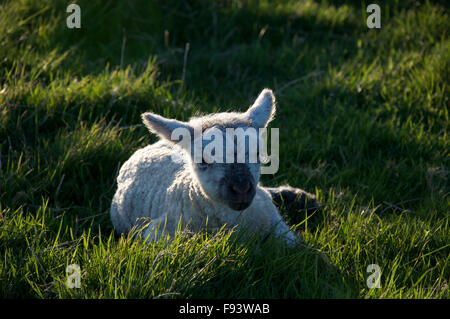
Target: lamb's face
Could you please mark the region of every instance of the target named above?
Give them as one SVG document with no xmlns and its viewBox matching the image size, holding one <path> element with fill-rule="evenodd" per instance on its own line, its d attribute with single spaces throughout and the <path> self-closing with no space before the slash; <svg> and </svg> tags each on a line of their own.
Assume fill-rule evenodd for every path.
<svg viewBox="0 0 450 319">
<path fill-rule="evenodd" d="M 255 195 L 256 187 L 260 175 L 254 166 L 253 168 L 249 165 L 255 166 L 255 164 L 249 164 L 237 163 L 231 164 L 225 163 L 221 164 L 215 163 L 213 164 L 194 164 L 195 168 L 195 172 L 204 192 L 214 201 L 220 202 L 225 204 L 234 210 L 243 210 L 249 207 L 252 202 Z"/>
<path fill-rule="evenodd" d="M 258 152 L 262 143 L 259 132 L 259 128 L 264 128 L 272 119 L 275 113 L 275 99 L 271 90 L 265 89 L 260 94 L 252 106 L 244 113 L 220 113 L 192 119 L 186 123 L 166 118 L 150 113 L 144 113 L 142 117 L 145 124 L 151 132 L 157 134 L 162 138 L 178 144 L 191 155 L 193 171 L 204 192 L 211 200 L 225 204 L 234 210 L 243 210 L 251 205 L 256 191 L 256 186 L 259 181 L 261 164 Z M 182 143 L 178 140 L 180 135 L 187 136 L 182 132 L 188 132 L 189 139 Z"/>
<path fill-rule="evenodd" d="M 260 138 L 257 132 L 253 127 L 245 126 L 241 126 L 236 129 L 234 121 L 227 127 L 223 122 L 220 127 L 214 126 L 204 132 L 202 139 L 197 141 L 202 144 L 202 156 L 197 162 L 195 156 L 191 156 L 193 170 L 203 190 L 211 200 L 225 204 L 234 210 L 243 210 L 250 206 L 256 193 L 256 186 L 260 177 L 260 167 L 261 165 L 258 152 L 259 148 Z"/>
</svg>

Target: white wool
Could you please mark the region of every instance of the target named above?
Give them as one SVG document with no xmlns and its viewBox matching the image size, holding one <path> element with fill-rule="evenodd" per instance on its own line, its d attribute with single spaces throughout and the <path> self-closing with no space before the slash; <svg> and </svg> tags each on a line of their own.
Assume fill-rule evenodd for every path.
<svg viewBox="0 0 450 319">
<path fill-rule="evenodd" d="M 192 171 L 188 160 L 184 163 L 177 163 L 172 160 L 173 153 L 183 156 L 187 156 L 177 146 L 163 140 L 136 151 L 121 167 L 117 181 L 118 187 L 112 201 L 111 210 L 111 219 L 116 231 L 120 233 L 129 231 L 136 223 L 138 219 L 145 217 L 150 219 L 152 223 L 145 232 L 145 236 L 150 235 L 149 240 L 153 239 L 154 226 L 159 225 L 159 235 L 163 227 L 166 234 L 173 235 L 177 229 L 180 219 L 183 225 L 189 225 L 189 229 L 196 232 L 206 228 L 211 231 L 221 228 L 224 225 L 229 228 L 235 227 L 257 232 L 263 234 L 271 232 L 275 234 L 284 235 L 288 242 L 294 242 L 298 239 L 290 232 L 288 227 L 283 221 L 272 201 L 271 196 L 262 187 L 257 186 L 256 194 L 251 205 L 243 211 L 236 211 L 223 204 L 211 201 L 202 191 L 200 185 Z"/>
<path fill-rule="evenodd" d="M 256 193 L 249 207 L 241 211 L 237 211 L 207 195 L 205 185 L 212 185 L 218 182 L 213 175 L 200 183 L 192 167 L 192 157 L 179 146 L 167 140 L 173 130 L 179 127 L 191 130 L 196 127 L 208 127 L 208 122 L 216 125 L 245 126 L 251 123 L 263 128 L 273 118 L 275 110 L 275 100 L 271 91 L 266 89 L 262 91 L 255 103 L 246 113 L 219 113 L 193 119 L 188 123 L 167 119 L 155 114 L 147 113 L 143 114 L 144 123 L 154 133 L 161 137 L 160 141 L 136 151 L 121 167 L 117 180 L 117 190 L 113 198 L 110 212 L 113 225 L 118 233 L 128 232 L 144 218 L 151 222 L 142 234 L 150 240 L 157 239 L 162 232 L 173 236 L 179 226 L 180 222 L 194 232 L 207 228 L 209 232 L 223 227 L 243 229 L 265 235 L 270 233 L 282 237 L 291 245 L 299 241 L 282 219 L 272 200 L 270 193 L 259 185 L 256 185 Z M 259 171 L 253 174 L 259 181 Z M 159 229 L 156 236 L 155 229 Z"/>
</svg>

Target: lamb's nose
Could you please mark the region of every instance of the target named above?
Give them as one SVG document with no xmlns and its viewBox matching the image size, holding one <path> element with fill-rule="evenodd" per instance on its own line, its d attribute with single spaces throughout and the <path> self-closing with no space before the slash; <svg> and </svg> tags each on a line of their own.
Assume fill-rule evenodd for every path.
<svg viewBox="0 0 450 319">
<path fill-rule="evenodd" d="M 250 190 L 250 183 L 248 182 L 243 182 L 245 183 L 234 184 L 232 185 L 232 189 L 236 194 L 243 195 L 247 194 Z"/>
</svg>

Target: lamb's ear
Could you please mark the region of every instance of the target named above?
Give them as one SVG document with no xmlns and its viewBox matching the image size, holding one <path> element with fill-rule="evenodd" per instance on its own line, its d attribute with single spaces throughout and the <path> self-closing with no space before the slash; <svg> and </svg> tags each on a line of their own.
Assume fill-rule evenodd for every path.
<svg viewBox="0 0 450 319">
<path fill-rule="evenodd" d="M 268 125 L 269 122 L 274 118 L 276 110 L 275 97 L 271 89 L 264 89 L 259 95 L 252 106 L 247 110 L 246 115 L 248 119 L 252 121 L 252 126 L 256 128 L 262 128 Z"/>
<path fill-rule="evenodd" d="M 177 120 L 165 118 L 159 115 L 148 112 L 141 115 L 143 122 L 149 131 L 165 139 L 175 143 L 179 140 L 171 140 L 172 132 L 177 129 L 184 129 L 176 132 L 175 137 L 176 138 L 189 132 L 192 139 L 193 135 L 193 129 L 186 123 Z"/>
</svg>

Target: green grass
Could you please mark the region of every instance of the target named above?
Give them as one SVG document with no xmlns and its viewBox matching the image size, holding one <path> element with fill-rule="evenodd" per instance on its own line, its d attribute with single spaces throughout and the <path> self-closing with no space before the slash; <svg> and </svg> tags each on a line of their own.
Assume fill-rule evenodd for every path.
<svg viewBox="0 0 450 319">
<path fill-rule="evenodd" d="M 19 0 L 1 2 L 0 6 L 0 297 L 62 298 L 72 297 L 105 298 L 348 298 L 448 298 L 450 276 L 449 181 L 450 140 L 448 134 L 450 31 L 449 7 L 442 1 L 378 1 L 382 10 L 382 28 L 370 30 L 365 26 L 367 4 L 359 1 L 133 1 L 74 1 L 81 6 L 83 28 L 70 30 L 65 25 L 67 1 Z M 146 244 L 130 235 L 114 236 L 108 213 L 119 167 L 134 151 L 155 140 L 140 123 L 140 112 L 150 111 L 184 120 L 197 113 L 245 109 L 264 86 L 274 89 L 278 100 L 278 114 L 271 126 L 280 128 L 280 171 L 273 176 L 263 176 L 263 184 L 273 186 L 288 183 L 315 193 L 327 207 L 307 219 L 297 211 L 286 217 L 314 250 L 280 248 L 279 242 L 259 240 L 224 231 L 212 235 L 179 233 L 174 239 Z M 66 265 L 77 263 L 82 269 L 81 290 L 66 287 Z M 369 289 L 366 284 L 369 264 L 378 264 L 382 272 L 380 289 Z M 186 43 L 191 44 L 184 65 Z"/>
</svg>

